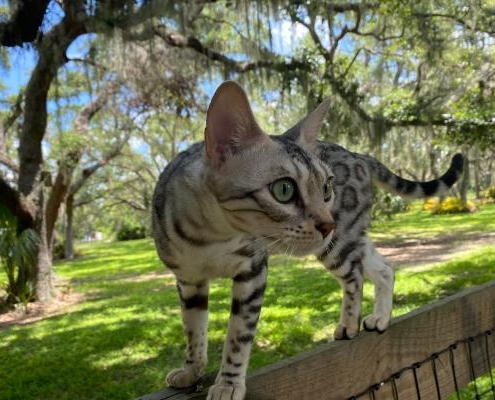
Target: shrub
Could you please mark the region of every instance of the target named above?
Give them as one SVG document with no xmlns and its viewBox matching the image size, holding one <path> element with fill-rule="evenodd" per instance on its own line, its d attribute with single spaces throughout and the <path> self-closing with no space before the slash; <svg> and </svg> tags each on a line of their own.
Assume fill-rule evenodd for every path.
<svg viewBox="0 0 495 400">
<path fill-rule="evenodd" d="M 118 231 L 117 236 L 117 240 L 120 241 L 132 240 L 145 238 L 146 236 L 146 228 L 142 226 L 133 226 L 125 225 Z"/>
<path fill-rule="evenodd" d="M 6 297 L 0 301 L 7 305 L 21 303 L 25 305 L 34 298 L 34 284 L 32 271 L 29 270 L 36 261 L 37 248 L 40 240 L 38 234 L 32 229 L 26 229 L 21 232 L 18 231 L 18 222 L 16 217 L 4 206 L 0 204 L 0 270 L 3 269 L 7 277 L 7 281 L 5 287 Z"/>
<path fill-rule="evenodd" d="M 52 249 L 52 256 L 54 260 L 61 260 L 65 258 L 64 249 L 64 242 L 56 241 Z"/>
<path fill-rule="evenodd" d="M 423 210 L 431 212 L 433 214 L 452 214 L 459 213 L 472 212 L 476 211 L 476 206 L 471 201 L 463 202 L 460 198 L 454 197 L 448 197 L 441 201 L 437 198 L 434 198 L 426 200 L 423 205 Z"/>
<path fill-rule="evenodd" d="M 440 202 L 438 198 L 429 198 L 423 203 L 423 207 L 422 207 L 424 211 L 428 211 L 434 213 L 439 208 Z"/>
<path fill-rule="evenodd" d="M 387 219 L 391 219 L 392 215 L 409 210 L 409 203 L 405 200 L 400 197 L 392 195 L 388 193 L 379 192 L 375 194 L 375 200 L 373 204 L 372 211 L 372 219 L 380 219 L 384 217 Z"/>
<path fill-rule="evenodd" d="M 486 197 L 491 199 L 495 199 L 495 186 L 493 186 L 489 188 L 488 189 L 486 193 Z"/>
<path fill-rule="evenodd" d="M 54 260 L 62 260 L 66 259 L 65 250 L 65 241 L 56 241 L 56 242 L 53 247 L 52 251 L 52 255 Z M 75 249 L 73 256 L 73 257 L 77 257 L 80 255 L 78 251 L 76 250 Z"/>
</svg>

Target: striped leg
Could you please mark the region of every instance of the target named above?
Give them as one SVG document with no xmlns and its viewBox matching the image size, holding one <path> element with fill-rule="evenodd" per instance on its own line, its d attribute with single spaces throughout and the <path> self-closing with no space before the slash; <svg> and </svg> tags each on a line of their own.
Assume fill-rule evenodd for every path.
<svg viewBox="0 0 495 400">
<path fill-rule="evenodd" d="M 207 336 L 208 314 L 208 299 L 209 287 L 208 282 L 197 284 L 190 284 L 182 281 L 178 281 L 177 286 L 181 303 L 181 308 L 184 330 L 187 341 L 185 362 L 183 367 L 175 369 L 169 372 L 166 379 L 169 386 L 181 388 L 193 385 L 197 380 L 203 376 L 205 367 L 207 363 Z"/>
<path fill-rule="evenodd" d="M 335 274 L 340 283 L 343 290 L 343 296 L 339 323 L 334 333 L 334 338 L 338 340 L 343 339 L 349 339 L 355 337 L 359 332 L 360 321 L 362 301 L 363 281 L 362 265 L 360 259 L 345 262 Z M 338 274 L 347 271 L 342 275 Z"/>
<path fill-rule="evenodd" d="M 267 261 L 264 257 L 260 262 L 252 261 L 250 270 L 234 277 L 233 284 L 233 295 L 232 306 L 227 335 L 224 345 L 221 368 L 216 379 L 216 383 L 210 388 L 207 400 L 243 400 L 246 391 L 245 380 L 249 359 L 257 323 L 259 318 L 267 276 Z"/>
<path fill-rule="evenodd" d="M 363 271 L 364 267 L 362 263 L 363 252 L 366 244 L 361 238 L 355 241 L 344 242 L 340 240 L 335 236 L 334 241 L 330 243 L 324 251 L 318 255 L 318 258 L 325 266 L 338 280 L 343 290 L 343 296 L 339 323 L 334 333 L 334 339 L 349 339 L 355 337 L 359 332 L 361 314 L 363 282 Z"/>
<path fill-rule="evenodd" d="M 370 239 L 366 238 L 368 243 L 362 260 L 364 268 L 364 274 L 371 279 L 374 285 L 374 304 L 373 313 L 364 319 L 363 325 L 366 330 L 375 330 L 382 332 L 388 327 L 392 311 L 394 280 L 394 271 L 388 264 L 384 257 L 377 253 Z"/>
</svg>

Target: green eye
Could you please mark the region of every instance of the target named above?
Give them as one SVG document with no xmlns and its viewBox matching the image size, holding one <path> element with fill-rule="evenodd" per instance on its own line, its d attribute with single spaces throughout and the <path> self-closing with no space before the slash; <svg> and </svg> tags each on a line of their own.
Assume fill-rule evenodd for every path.
<svg viewBox="0 0 495 400">
<path fill-rule="evenodd" d="M 295 183 L 291 179 L 283 178 L 272 183 L 269 187 L 272 194 L 276 200 L 282 203 L 287 203 L 293 199 L 295 195 L 296 189 Z"/>
<path fill-rule="evenodd" d="M 330 200 L 332 196 L 333 192 L 331 180 L 331 178 L 324 183 L 323 187 L 324 201 L 326 202 Z"/>
</svg>

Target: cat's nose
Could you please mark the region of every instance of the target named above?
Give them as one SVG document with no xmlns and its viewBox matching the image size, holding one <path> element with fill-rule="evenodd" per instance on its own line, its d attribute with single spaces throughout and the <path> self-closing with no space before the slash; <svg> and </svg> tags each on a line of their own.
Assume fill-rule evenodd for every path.
<svg viewBox="0 0 495 400">
<path fill-rule="evenodd" d="M 335 226 L 334 221 L 330 222 L 319 223 L 315 225 L 316 229 L 322 234 L 323 238 L 325 238 L 334 230 Z"/>
</svg>

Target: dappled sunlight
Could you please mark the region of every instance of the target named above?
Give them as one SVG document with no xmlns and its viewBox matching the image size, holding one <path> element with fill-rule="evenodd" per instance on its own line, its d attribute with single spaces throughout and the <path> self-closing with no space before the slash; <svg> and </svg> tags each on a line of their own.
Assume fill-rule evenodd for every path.
<svg viewBox="0 0 495 400">
<path fill-rule="evenodd" d="M 395 243 L 413 239 L 425 239 L 434 237 L 440 235 L 447 235 L 456 236 L 460 239 L 467 237 L 473 233 L 495 233 L 495 204 L 487 204 L 480 206 L 478 211 L 473 213 L 452 214 L 440 215 L 433 215 L 428 212 L 417 209 L 421 202 L 416 202 L 414 211 L 395 214 L 391 220 L 383 221 L 373 221 L 371 226 L 370 235 L 375 241 L 380 242 L 392 241 Z"/>
<path fill-rule="evenodd" d="M 59 262 L 55 267 L 56 272 L 62 275 L 68 273 L 72 280 L 83 279 L 120 279 L 125 276 L 143 274 L 148 272 L 158 274 L 168 272 L 158 258 L 152 241 L 148 240 L 138 240 L 134 241 L 118 242 L 110 244 L 106 243 L 98 243 L 90 245 L 86 243 L 82 245 L 82 256 L 74 260 Z M 96 257 L 98 260 L 97 264 L 94 262 Z"/>
<path fill-rule="evenodd" d="M 0 377 L 14 383 L 0 398 L 20 398 L 17 393 L 34 393 L 36 398 L 74 399 L 73 391 L 78 391 L 78 397 L 86 399 L 131 398 L 163 387 L 166 372 L 182 364 L 185 342 L 182 327 L 180 307 L 174 279 L 168 272 L 154 270 L 152 261 L 139 265 L 139 260 L 150 260 L 152 256 L 149 241 L 118 244 L 118 251 L 110 244 L 86 247 L 87 256 L 57 265 L 57 273 L 70 283 L 70 290 L 82 294 L 85 298 L 62 314 L 49 316 L 37 323 L 0 328 L 0 349 L 8 361 L 0 369 Z M 251 358 L 250 371 L 314 347 L 318 343 L 331 341 L 339 318 L 342 295 L 340 285 L 313 257 L 297 259 L 282 255 L 271 257 L 265 299 Z M 448 262 L 425 265 L 420 268 L 407 268 L 397 271 L 393 313 L 395 317 L 463 289 L 495 278 L 495 247 L 487 246 L 467 253 Z M 213 372 L 219 367 L 231 304 L 231 280 L 225 279 L 212 282 L 210 299 L 209 360 L 207 371 Z M 373 287 L 367 280 L 364 287 L 362 316 L 372 311 Z M 80 390 L 81 382 L 90 382 L 88 389 Z M 61 366 L 71 379 L 60 376 Z M 130 269 L 123 272 L 119 266 L 128 264 Z"/>
<path fill-rule="evenodd" d="M 415 269 L 399 271 L 396 275 L 394 302 L 394 316 L 401 315 L 434 299 L 441 298 L 454 294 L 468 287 L 476 285 L 495 279 L 495 246 L 486 246 L 474 251 L 468 252 L 458 258 L 442 264 L 432 264 L 422 267 L 419 271 Z"/>
</svg>

